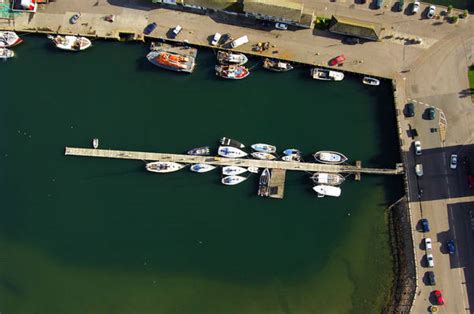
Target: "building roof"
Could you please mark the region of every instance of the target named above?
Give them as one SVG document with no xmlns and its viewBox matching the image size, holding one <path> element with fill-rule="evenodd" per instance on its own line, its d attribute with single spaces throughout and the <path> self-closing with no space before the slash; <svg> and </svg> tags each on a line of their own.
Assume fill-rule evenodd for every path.
<svg viewBox="0 0 474 314">
<path fill-rule="evenodd" d="M 294 21 L 300 21 L 303 10 L 303 2 L 296 0 L 244 0 L 244 12 L 249 13 L 258 14 L 266 16 L 270 16 L 289 20 Z"/>
<path fill-rule="evenodd" d="M 238 3 L 242 1 L 236 0 L 182 0 L 183 4 L 186 5 L 191 5 L 218 10 L 223 10 L 236 11 L 232 8 L 242 6 Z"/>
<path fill-rule="evenodd" d="M 381 31 L 381 25 L 377 23 L 370 22 L 347 17 L 339 16 L 333 16 L 330 24 L 329 29 L 331 32 L 346 35 L 372 40 L 379 40 Z"/>
</svg>

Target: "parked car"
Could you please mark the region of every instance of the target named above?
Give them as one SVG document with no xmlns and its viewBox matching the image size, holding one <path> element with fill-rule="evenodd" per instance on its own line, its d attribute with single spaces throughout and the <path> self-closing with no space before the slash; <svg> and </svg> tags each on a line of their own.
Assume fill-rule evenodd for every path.
<svg viewBox="0 0 474 314">
<path fill-rule="evenodd" d="M 423 232 L 429 232 L 430 230 L 429 223 L 427 219 L 425 218 L 424 218 L 420 220 L 420 222 L 422 229 Z"/>
<path fill-rule="evenodd" d="M 415 115 L 415 107 L 413 103 L 407 103 L 405 106 L 405 113 L 406 117 L 414 117 Z"/>
<path fill-rule="evenodd" d="M 418 177 L 424 176 L 423 175 L 423 168 L 422 164 L 416 164 L 415 167 L 415 172 Z"/>
<path fill-rule="evenodd" d="M 182 27 L 179 25 L 177 25 L 173 30 L 172 32 L 174 36 L 174 37 L 178 36 L 178 34 L 182 31 Z"/>
<path fill-rule="evenodd" d="M 436 8 L 434 5 L 430 5 L 428 9 L 427 15 L 426 15 L 428 19 L 432 19 L 433 18 L 435 14 Z"/>
<path fill-rule="evenodd" d="M 425 245 L 425 250 L 431 250 L 432 248 L 432 242 L 431 238 L 426 238 L 424 239 Z"/>
<path fill-rule="evenodd" d="M 422 155 L 421 143 L 420 141 L 416 141 L 414 142 L 415 154 L 418 155 Z"/>
<path fill-rule="evenodd" d="M 444 305 L 444 300 L 442 294 L 440 290 L 435 290 L 434 293 L 436 299 L 437 305 Z"/>
<path fill-rule="evenodd" d="M 76 24 L 80 17 L 81 17 L 81 13 L 77 13 L 79 14 L 74 14 L 70 19 L 70 23 L 72 24 Z"/>
<path fill-rule="evenodd" d="M 341 55 L 340 55 L 330 60 L 330 63 L 329 63 L 331 66 L 342 65 L 346 59 L 346 58 L 343 54 Z"/>
<path fill-rule="evenodd" d="M 457 154 L 452 154 L 450 158 L 450 168 L 452 169 L 456 169 L 457 167 Z"/>
<path fill-rule="evenodd" d="M 428 267 L 433 268 L 434 266 L 434 259 L 432 254 L 427 254 L 426 256 L 428 264 Z"/>
<path fill-rule="evenodd" d="M 228 33 L 226 33 L 222 35 L 219 42 L 220 45 L 224 45 L 227 41 L 232 40 L 233 40 L 230 34 Z"/>
<path fill-rule="evenodd" d="M 397 8 L 399 12 L 402 12 L 404 9 L 404 0 L 399 0 Z"/>
<path fill-rule="evenodd" d="M 153 32 L 156 28 L 158 23 L 154 22 L 146 26 L 143 32 L 146 35 L 148 35 Z"/>
<path fill-rule="evenodd" d="M 282 30 L 286 30 L 288 29 L 288 25 L 284 23 L 277 22 L 276 24 L 275 22 L 275 28 Z"/>
<path fill-rule="evenodd" d="M 433 271 L 429 271 L 427 272 L 428 284 L 431 285 L 436 285 L 436 282 L 435 275 Z"/>
<path fill-rule="evenodd" d="M 420 7 L 420 3 L 419 1 L 415 1 L 412 6 L 411 11 L 412 14 L 416 14 L 419 11 Z"/>
<path fill-rule="evenodd" d="M 430 107 L 426 109 L 426 115 L 429 121 L 430 120 L 434 120 L 436 116 L 436 109 L 434 107 Z"/>
<path fill-rule="evenodd" d="M 375 0 L 374 2 L 374 6 L 376 9 L 380 9 L 383 5 L 384 0 Z"/>
<path fill-rule="evenodd" d="M 455 245 L 453 240 L 449 240 L 446 242 L 448 251 L 451 255 L 455 253 Z"/>
<path fill-rule="evenodd" d="M 221 40 L 221 34 L 217 32 L 214 35 L 212 40 L 211 43 L 212 46 L 217 46 L 217 43 L 218 45 L 220 38 Z"/>
</svg>

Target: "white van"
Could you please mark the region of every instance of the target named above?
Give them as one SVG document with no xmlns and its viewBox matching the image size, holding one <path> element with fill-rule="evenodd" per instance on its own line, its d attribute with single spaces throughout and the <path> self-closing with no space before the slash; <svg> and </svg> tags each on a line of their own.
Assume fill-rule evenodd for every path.
<svg viewBox="0 0 474 314">
<path fill-rule="evenodd" d="M 217 46 L 217 44 L 218 44 L 221 37 L 221 34 L 217 32 L 213 37 L 212 42 L 211 40 L 211 45 L 213 46 Z"/>
<path fill-rule="evenodd" d="M 248 37 L 245 35 L 231 42 L 231 44 L 230 44 L 232 48 L 235 48 L 249 42 Z"/>
<path fill-rule="evenodd" d="M 417 176 L 419 177 L 423 176 L 423 168 L 422 164 L 416 164 L 415 167 L 415 171 Z"/>
<path fill-rule="evenodd" d="M 178 25 L 173 29 L 172 33 L 173 32 L 175 38 L 180 32 L 181 32 L 182 28 L 180 25 Z"/>
</svg>

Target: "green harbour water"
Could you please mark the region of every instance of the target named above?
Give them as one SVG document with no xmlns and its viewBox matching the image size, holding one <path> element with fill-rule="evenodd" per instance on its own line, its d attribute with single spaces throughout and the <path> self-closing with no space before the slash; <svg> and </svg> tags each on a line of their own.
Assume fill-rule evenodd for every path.
<svg viewBox="0 0 474 314">
<path fill-rule="evenodd" d="M 67 53 L 53 49 L 45 38 L 27 36 L 24 43 L 16 48 L 17 58 L 0 64 L 3 95 L 0 110 L 0 253 L 0 313 L 213 313 L 219 314 L 314 313 L 380 313 L 390 291 L 393 275 L 385 208 L 402 196 L 402 177 L 363 176 L 359 183 L 349 177 L 342 186 L 342 197 L 317 199 L 306 173 L 288 173 L 284 200 L 263 199 L 256 196 L 258 177 L 254 175 L 238 186 L 222 186 L 218 170 L 205 174 L 197 174 L 186 170 L 166 175 L 147 174 L 141 161 L 113 160 L 64 156 L 64 146 L 91 147 L 91 138 L 98 137 L 102 148 L 164 152 L 183 152 L 190 148 L 209 144 L 216 148 L 219 137 L 228 136 L 249 144 L 257 142 L 271 143 L 282 149 L 292 147 L 301 149 L 309 161 L 313 151 L 326 149 L 340 151 L 367 166 L 392 168 L 399 159 L 390 82 L 384 81 L 380 88 L 370 88 L 361 84 L 360 77 L 349 76 L 340 84 L 310 80 L 309 69 L 301 66 L 289 73 L 270 73 L 256 66 L 247 80 L 223 81 L 213 76 L 214 57 L 212 51 L 199 50 L 197 71 L 190 76 L 160 70 L 144 59 L 147 49 L 144 45 L 96 41 L 94 47 L 81 53 Z M 252 67 L 259 61 L 253 58 L 249 63 Z"/>
</svg>

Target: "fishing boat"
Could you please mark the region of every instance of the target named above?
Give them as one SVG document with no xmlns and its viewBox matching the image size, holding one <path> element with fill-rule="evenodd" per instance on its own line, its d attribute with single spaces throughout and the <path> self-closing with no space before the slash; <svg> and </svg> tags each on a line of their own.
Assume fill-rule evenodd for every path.
<svg viewBox="0 0 474 314">
<path fill-rule="evenodd" d="M 184 166 L 184 165 L 174 162 L 152 162 L 146 164 L 146 170 L 157 173 L 167 173 L 176 171 L 181 170 Z"/>
<path fill-rule="evenodd" d="M 289 149 L 285 149 L 283 152 L 284 155 L 291 155 L 296 154 L 300 155 L 301 153 L 301 151 L 297 149 L 291 148 Z"/>
<path fill-rule="evenodd" d="M 222 184 L 227 185 L 235 185 L 240 183 L 246 180 L 246 178 L 241 176 L 233 175 L 231 176 L 226 176 L 221 179 Z"/>
<path fill-rule="evenodd" d="M 224 137 L 222 139 L 221 137 L 220 143 L 225 146 L 230 146 L 235 147 L 241 149 L 245 148 L 245 145 L 241 143 L 236 140 Z"/>
<path fill-rule="evenodd" d="M 74 51 L 81 51 L 87 49 L 91 47 L 92 43 L 89 39 L 85 37 L 75 36 L 69 36 L 71 35 L 66 36 L 58 35 L 54 36 L 48 35 L 48 37 L 53 43 L 56 47 L 63 50 Z"/>
<path fill-rule="evenodd" d="M 225 175 L 238 175 L 247 172 L 247 169 L 243 167 L 235 166 L 226 166 L 222 168 L 222 174 Z"/>
<path fill-rule="evenodd" d="M 313 187 L 313 190 L 318 193 L 318 197 L 330 196 L 335 197 L 339 197 L 341 194 L 341 189 L 338 187 L 327 185 L 322 185 L 322 184 Z"/>
<path fill-rule="evenodd" d="M 184 55 L 155 48 L 156 49 L 147 54 L 146 58 L 153 64 L 159 67 L 169 70 L 180 72 L 192 73 L 194 69 L 195 65 L 195 58 L 189 55 Z"/>
<path fill-rule="evenodd" d="M 187 152 L 188 155 L 198 155 L 202 156 L 209 155 L 210 153 L 210 147 L 208 146 L 204 146 L 202 147 L 194 148 L 188 151 Z"/>
<path fill-rule="evenodd" d="M 254 174 L 258 173 L 259 169 L 258 167 L 249 167 L 248 166 L 247 171 L 251 173 L 256 173 Z"/>
<path fill-rule="evenodd" d="M 0 59 L 4 59 L 13 58 L 15 54 L 14 55 L 14 51 L 11 50 L 6 48 L 0 48 Z"/>
<path fill-rule="evenodd" d="M 281 158 L 284 162 L 285 161 L 300 162 L 301 160 L 301 156 L 298 154 L 293 154 L 289 155 L 286 155 Z"/>
<path fill-rule="evenodd" d="M 362 81 L 364 85 L 378 86 L 380 85 L 380 81 L 378 79 L 370 77 L 365 76 Z"/>
<path fill-rule="evenodd" d="M 252 155 L 251 156 L 258 159 L 267 160 L 273 160 L 277 158 L 273 155 L 269 153 L 261 152 L 254 152 L 250 154 Z"/>
<path fill-rule="evenodd" d="M 320 68 L 315 68 L 311 69 L 311 75 L 313 79 L 329 81 L 340 81 L 344 79 L 344 74 L 341 72 Z"/>
<path fill-rule="evenodd" d="M 19 44 L 23 41 L 15 32 L 9 31 L 0 31 L 0 48 L 7 48 L 15 46 Z"/>
<path fill-rule="evenodd" d="M 235 147 L 229 146 L 219 146 L 218 151 L 218 155 L 225 157 L 232 158 L 238 158 L 247 156 L 247 153 Z"/>
<path fill-rule="evenodd" d="M 208 164 L 195 164 L 190 167 L 190 169 L 191 171 L 199 173 L 203 173 L 208 172 L 216 168 L 215 166 Z"/>
<path fill-rule="evenodd" d="M 343 163 L 349 159 L 341 153 L 336 152 L 332 151 L 318 151 L 320 152 L 316 152 L 313 156 L 317 162 L 319 162 L 329 164 L 339 164 Z"/>
<path fill-rule="evenodd" d="M 215 67 L 216 75 L 218 76 L 226 79 L 230 79 L 237 80 L 242 79 L 246 77 L 250 74 L 249 70 L 244 66 L 232 65 L 218 65 Z"/>
<path fill-rule="evenodd" d="M 345 180 L 344 176 L 340 174 L 330 173 L 314 173 L 311 177 L 314 183 L 319 184 L 334 185 L 338 185 L 342 184 Z"/>
<path fill-rule="evenodd" d="M 276 147 L 272 145 L 266 144 L 259 143 L 251 145 L 251 148 L 256 151 L 260 152 L 271 153 L 275 153 L 276 151 Z"/>
<path fill-rule="evenodd" d="M 263 67 L 266 69 L 273 71 L 280 72 L 284 72 L 292 70 L 294 68 L 290 63 L 268 58 L 265 58 L 263 63 Z"/>
<path fill-rule="evenodd" d="M 92 142 L 92 145 L 94 149 L 97 149 L 99 146 L 99 140 L 98 138 L 94 138 Z"/>
<path fill-rule="evenodd" d="M 265 168 L 262 172 L 262 173 L 259 179 L 259 186 L 258 193 L 256 193 L 260 196 L 265 196 L 265 197 L 269 195 L 269 184 L 271 176 L 271 171 L 267 168 Z"/>
<path fill-rule="evenodd" d="M 243 54 L 224 51 L 218 51 L 217 55 L 217 59 L 219 63 L 224 64 L 243 65 L 248 62 L 248 58 Z"/>
</svg>

